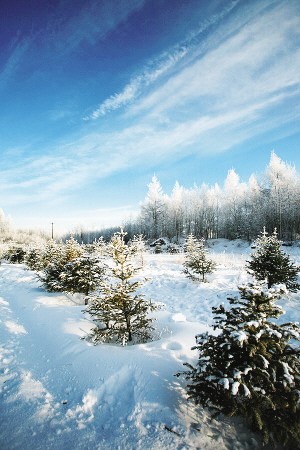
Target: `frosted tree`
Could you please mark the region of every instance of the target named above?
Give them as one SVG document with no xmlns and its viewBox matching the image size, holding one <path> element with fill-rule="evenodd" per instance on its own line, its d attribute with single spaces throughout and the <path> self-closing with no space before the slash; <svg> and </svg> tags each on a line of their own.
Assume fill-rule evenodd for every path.
<svg viewBox="0 0 300 450">
<path fill-rule="evenodd" d="M 184 189 L 179 185 L 178 181 L 176 181 L 170 198 L 168 204 L 169 223 L 168 226 L 170 228 L 169 233 L 173 239 L 174 236 L 177 243 L 179 239 L 182 234 L 183 230 L 184 216 L 183 203 Z"/>
<path fill-rule="evenodd" d="M 151 339 L 151 334 L 153 330 L 152 324 L 153 320 L 148 314 L 158 308 L 153 304 L 145 300 L 143 296 L 137 292 L 138 288 L 142 285 L 135 278 L 137 271 L 132 262 L 136 254 L 136 248 L 126 244 L 124 239 L 126 234 L 123 230 L 114 234 L 108 248 L 113 261 L 113 266 L 106 269 L 110 272 L 110 277 L 102 281 L 99 288 L 100 296 L 91 296 L 85 312 L 89 314 L 96 325 L 88 337 L 95 343 L 102 342 L 111 342 L 120 343 L 124 345 L 128 343 L 145 342 Z"/>
<path fill-rule="evenodd" d="M 105 241 L 103 237 L 101 235 L 100 238 L 94 240 L 94 241 L 92 244 L 92 252 L 101 257 L 105 255 L 107 250 L 107 246 Z"/>
<path fill-rule="evenodd" d="M 205 281 L 205 275 L 213 272 L 215 268 L 215 263 L 209 258 L 204 244 L 204 240 L 199 240 L 190 234 L 187 239 L 185 245 L 185 252 L 184 273 L 189 277 L 195 280 Z"/>
<path fill-rule="evenodd" d="M 146 250 L 145 238 L 144 237 L 141 233 L 140 235 L 134 235 L 134 236 L 131 243 L 130 244 L 131 250 L 134 255 L 135 253 L 140 262 L 141 267 L 145 266 L 144 265 L 144 254 Z"/>
<path fill-rule="evenodd" d="M 258 181 L 256 176 L 252 174 L 249 178 L 246 195 L 244 201 L 243 224 L 242 228 L 243 232 L 243 236 L 249 241 L 251 241 L 253 237 L 257 235 L 262 228 L 265 221 L 266 214 L 265 207 L 265 203 L 262 199 L 262 192 L 261 187 Z"/>
<path fill-rule="evenodd" d="M 43 268 L 46 268 L 48 264 L 53 262 L 53 261 L 61 258 L 62 256 L 63 248 L 63 244 L 62 243 L 58 243 L 54 240 L 52 239 L 48 241 L 47 241 L 41 252 L 41 264 Z"/>
<path fill-rule="evenodd" d="M 256 247 L 255 251 L 251 256 L 251 260 L 247 262 L 247 269 L 249 273 L 253 275 L 257 280 L 266 281 L 269 288 L 275 284 L 279 284 L 284 283 L 290 291 L 297 291 L 300 287 L 299 283 L 297 281 L 298 268 L 292 263 L 288 255 L 281 250 L 281 241 L 278 240 L 276 229 L 274 231 L 272 235 L 268 235 L 264 227 L 264 230 L 255 242 Z"/>
<path fill-rule="evenodd" d="M 294 323 L 277 324 L 275 320 L 282 314 L 281 308 L 274 303 L 281 294 L 273 290 L 267 290 L 260 286 L 252 286 L 240 287 L 240 298 L 230 298 L 231 309 L 226 310 L 223 305 L 213 308 L 214 318 L 213 328 L 218 331 L 218 335 L 206 333 L 196 336 L 196 347 L 200 355 L 196 367 L 185 363 L 189 370 L 182 373 L 189 382 L 187 389 L 191 399 L 205 407 L 211 408 L 213 412 L 246 417 L 254 429 L 261 432 L 265 443 L 274 439 L 290 448 L 299 448 L 300 444 L 300 350 L 295 346 L 299 338 L 300 327 Z"/>
<path fill-rule="evenodd" d="M 274 152 L 272 152 L 269 164 L 267 167 L 265 176 L 267 182 L 268 202 L 269 212 L 268 210 L 267 222 L 268 228 L 277 228 L 280 239 L 284 236 L 291 239 L 295 238 L 297 230 L 297 222 L 299 219 L 299 210 L 298 206 L 299 202 L 299 192 L 300 181 L 297 173 L 295 167 L 282 161 Z"/>
<path fill-rule="evenodd" d="M 10 220 L 5 216 L 4 212 L 1 207 L 0 210 L 0 240 L 4 241 L 5 240 L 6 240 L 9 234 L 11 227 Z"/>
<path fill-rule="evenodd" d="M 165 212 L 165 197 L 160 183 L 155 175 L 152 178 L 151 182 L 148 186 L 148 192 L 145 200 L 142 206 L 142 211 L 141 211 L 143 223 L 149 237 L 157 239 L 162 234 L 163 228 L 163 224 Z"/>
<path fill-rule="evenodd" d="M 71 261 L 80 256 L 84 253 L 84 250 L 82 246 L 75 240 L 73 235 L 71 235 L 69 240 L 67 240 L 65 245 L 64 248 L 64 258 L 65 262 L 67 262 Z"/>
<path fill-rule="evenodd" d="M 241 183 L 238 174 L 232 169 L 228 171 L 227 177 L 224 184 L 224 193 L 225 201 L 224 210 L 226 215 L 225 226 L 225 237 L 232 239 L 236 238 L 241 237 L 242 232 L 243 220 L 243 208 L 246 191 L 246 183 Z"/>
</svg>

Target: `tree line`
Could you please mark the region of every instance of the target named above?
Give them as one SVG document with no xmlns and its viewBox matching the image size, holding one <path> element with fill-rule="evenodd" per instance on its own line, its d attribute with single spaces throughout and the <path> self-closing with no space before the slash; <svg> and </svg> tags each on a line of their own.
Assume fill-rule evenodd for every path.
<svg viewBox="0 0 300 450">
<path fill-rule="evenodd" d="M 178 242 L 192 233 L 195 237 L 207 239 L 212 238 L 245 239 L 250 241 L 254 239 L 264 227 L 270 233 L 276 228 L 280 239 L 287 241 L 299 240 L 300 232 L 300 178 L 294 166 L 281 160 L 273 151 L 269 163 L 264 173 L 259 176 L 252 174 L 247 182 L 241 182 L 239 176 L 234 169 L 229 170 L 223 185 L 215 184 L 211 186 L 204 184 L 187 189 L 176 182 L 170 195 L 165 194 L 157 177 L 154 175 L 148 187 L 148 192 L 142 204 L 137 218 L 129 220 L 123 224 L 129 240 L 135 235 L 142 234 L 148 239 L 153 240 L 163 236 L 174 242 Z M 113 228 L 90 233 L 86 231 L 75 232 L 75 236 L 79 241 L 90 242 L 102 235 L 107 241 L 117 229 Z"/>
</svg>

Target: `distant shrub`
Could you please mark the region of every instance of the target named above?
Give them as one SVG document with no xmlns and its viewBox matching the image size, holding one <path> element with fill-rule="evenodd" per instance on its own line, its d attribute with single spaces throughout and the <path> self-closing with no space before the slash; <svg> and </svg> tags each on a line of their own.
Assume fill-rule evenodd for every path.
<svg viewBox="0 0 300 450">
<path fill-rule="evenodd" d="M 25 258 L 26 252 L 22 247 L 18 247 L 12 246 L 7 251 L 2 257 L 11 263 L 15 264 L 19 263 L 23 263 Z"/>
</svg>

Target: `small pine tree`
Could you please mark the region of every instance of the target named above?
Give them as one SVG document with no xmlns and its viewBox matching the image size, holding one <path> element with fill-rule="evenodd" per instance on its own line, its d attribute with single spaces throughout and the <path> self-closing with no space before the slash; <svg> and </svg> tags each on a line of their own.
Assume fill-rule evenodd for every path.
<svg viewBox="0 0 300 450">
<path fill-rule="evenodd" d="M 218 335 L 206 333 L 196 336 L 197 349 L 200 353 L 197 367 L 185 364 L 190 369 L 182 374 L 191 382 L 188 386 L 188 394 L 195 402 L 208 407 L 217 412 L 229 415 L 241 415 L 248 419 L 254 430 L 262 432 L 264 441 L 274 440 L 298 449 L 300 445 L 300 350 L 289 342 L 299 340 L 300 327 L 294 323 L 277 324 L 274 320 L 282 314 L 282 309 L 274 304 L 280 294 L 273 289 L 269 291 L 260 286 L 252 286 L 240 287 L 240 298 L 229 298 L 232 309 L 226 310 L 223 305 L 212 309 L 215 315 L 213 328 L 220 331 Z"/>
<path fill-rule="evenodd" d="M 43 269 L 45 269 L 49 263 L 52 263 L 53 261 L 61 258 L 62 253 L 63 243 L 59 244 L 51 238 L 46 244 L 42 251 L 41 256 L 41 264 Z"/>
<path fill-rule="evenodd" d="M 26 252 L 23 247 L 17 247 L 13 245 L 7 251 L 4 256 L 4 259 L 7 259 L 10 263 L 14 264 L 23 263 L 25 258 Z"/>
<path fill-rule="evenodd" d="M 72 261 L 82 255 L 84 251 L 83 247 L 75 240 L 73 235 L 71 235 L 70 239 L 66 241 L 66 243 L 64 249 L 64 258 L 66 262 Z"/>
<path fill-rule="evenodd" d="M 290 291 L 297 291 L 300 287 L 299 283 L 297 281 L 297 274 L 299 269 L 291 262 L 289 256 L 284 253 L 280 248 L 281 244 L 277 237 L 276 228 L 272 235 L 268 235 L 264 227 L 264 230 L 255 242 L 256 248 L 255 252 L 251 256 L 251 260 L 247 262 L 247 271 L 260 281 L 266 280 L 269 288 L 275 284 L 279 284 L 284 283 Z"/>
<path fill-rule="evenodd" d="M 29 269 L 38 271 L 43 269 L 42 258 L 42 253 L 40 249 L 38 248 L 30 248 L 26 253 L 24 260 L 25 264 L 27 265 Z"/>
<path fill-rule="evenodd" d="M 102 236 L 100 238 L 96 240 L 96 238 L 92 244 L 92 252 L 101 257 L 106 255 L 107 251 L 107 245 Z"/>
<path fill-rule="evenodd" d="M 47 290 L 59 292 L 64 291 L 65 280 L 60 277 L 64 271 L 65 265 L 74 260 L 82 255 L 84 250 L 76 240 L 72 237 L 66 241 L 66 245 L 62 243 L 58 244 L 53 241 L 49 242 L 44 253 L 43 262 L 44 267 L 43 271 L 39 276 L 44 285 Z"/>
<path fill-rule="evenodd" d="M 106 269 L 110 271 L 110 279 L 103 280 L 99 289 L 102 296 L 90 297 L 88 306 L 85 311 L 90 314 L 97 325 L 88 337 L 95 343 L 102 342 L 115 342 L 124 345 L 128 342 L 147 342 L 151 337 L 153 319 L 147 316 L 149 312 L 159 308 L 150 302 L 145 301 L 142 295 L 136 292 L 141 285 L 141 283 L 133 279 L 138 269 L 132 265 L 132 259 L 136 253 L 136 249 L 125 243 L 124 238 L 126 233 L 122 231 L 113 235 L 108 249 L 113 260 L 114 267 Z"/>
<path fill-rule="evenodd" d="M 70 261 L 64 265 L 60 274 L 59 275 L 59 279 L 61 290 L 73 293 L 82 293 L 87 297 L 90 293 L 96 290 L 102 279 L 104 272 L 104 268 L 101 259 L 98 257 L 85 254 Z"/>
<path fill-rule="evenodd" d="M 199 240 L 191 234 L 187 238 L 184 249 L 185 253 L 184 272 L 186 275 L 194 280 L 205 281 L 205 275 L 213 272 L 216 266 L 214 262 L 207 257 L 207 252 L 204 245 L 204 240 Z"/>
</svg>

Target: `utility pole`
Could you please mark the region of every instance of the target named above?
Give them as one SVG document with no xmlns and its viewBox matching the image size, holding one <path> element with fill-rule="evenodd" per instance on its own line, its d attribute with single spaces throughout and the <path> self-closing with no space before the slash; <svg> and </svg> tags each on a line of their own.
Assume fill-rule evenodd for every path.
<svg viewBox="0 0 300 450">
<path fill-rule="evenodd" d="M 54 235 L 54 227 L 53 229 L 54 224 L 52 221 L 51 226 L 51 237 L 53 241 Z"/>
</svg>

